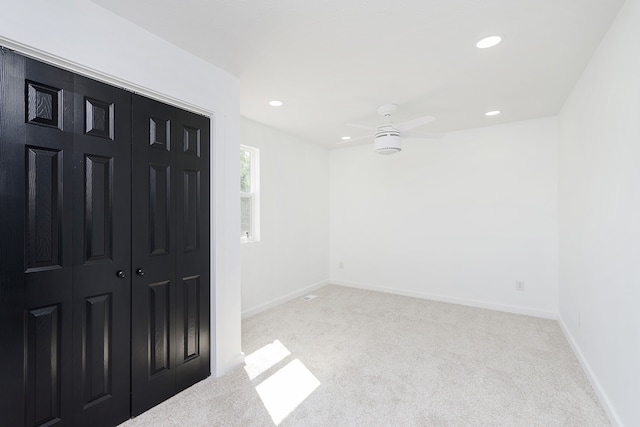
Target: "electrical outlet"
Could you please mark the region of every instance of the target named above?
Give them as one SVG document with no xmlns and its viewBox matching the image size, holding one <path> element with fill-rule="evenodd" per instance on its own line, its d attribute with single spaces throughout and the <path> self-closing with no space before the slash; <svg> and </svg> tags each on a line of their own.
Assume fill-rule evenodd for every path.
<svg viewBox="0 0 640 427">
<path fill-rule="evenodd" d="M 516 283 L 516 290 L 522 292 L 526 291 L 525 290 L 525 287 L 524 282 L 519 281 L 517 282 Z"/>
<path fill-rule="evenodd" d="M 339 263 L 339 269 L 343 269 L 344 268 L 344 264 L 341 260 Z"/>
</svg>

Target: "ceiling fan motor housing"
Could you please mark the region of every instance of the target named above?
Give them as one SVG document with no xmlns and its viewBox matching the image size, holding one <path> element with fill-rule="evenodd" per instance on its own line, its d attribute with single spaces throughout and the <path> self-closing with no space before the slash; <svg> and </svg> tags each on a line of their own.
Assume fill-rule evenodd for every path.
<svg viewBox="0 0 640 427">
<path fill-rule="evenodd" d="M 385 127 L 385 129 L 380 129 L 376 132 L 375 136 L 374 147 L 374 151 L 375 151 L 381 154 L 388 155 L 396 153 L 402 150 L 400 139 L 400 133 L 395 129 L 391 127 Z"/>
</svg>

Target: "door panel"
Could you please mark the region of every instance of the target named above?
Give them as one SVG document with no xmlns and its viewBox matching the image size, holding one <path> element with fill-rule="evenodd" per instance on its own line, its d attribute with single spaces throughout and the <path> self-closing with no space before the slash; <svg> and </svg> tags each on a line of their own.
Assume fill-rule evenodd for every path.
<svg viewBox="0 0 640 427">
<path fill-rule="evenodd" d="M 75 118 L 73 188 L 73 215 L 75 219 L 73 250 L 73 271 L 74 425 L 106 426 L 118 424 L 130 417 L 130 273 L 131 152 L 131 95 L 126 91 L 80 76 L 75 76 Z M 120 270 L 125 277 L 117 276 Z"/>
<path fill-rule="evenodd" d="M 175 202 L 175 158 L 171 151 L 173 120 L 173 108 L 140 96 L 133 95 L 132 220 L 132 268 L 142 273 L 133 273 L 132 281 L 132 415 L 137 415 L 175 394 L 175 376 L 174 372 L 175 348 L 173 344 L 175 333 L 175 235 L 176 231 Z"/>
<path fill-rule="evenodd" d="M 209 161 L 209 134 L 210 124 L 209 119 L 183 110 L 177 110 L 175 119 L 177 147 L 176 156 L 179 180 L 176 194 L 178 207 L 176 215 L 179 226 L 176 235 L 177 256 L 176 335 L 176 361 L 177 389 L 181 390 L 206 377 L 210 372 L 210 346 L 209 342 L 210 328 L 210 309 L 209 236 L 210 232 Z"/>
<path fill-rule="evenodd" d="M 63 163 L 62 165 L 63 153 L 57 149 L 46 149 L 27 146 L 26 151 L 27 163 L 26 169 L 27 180 L 26 184 L 27 210 L 26 222 L 27 266 L 27 271 L 41 270 L 62 268 L 61 255 L 61 244 L 60 233 L 64 214 L 61 210 L 63 192 L 62 181 Z"/>
<path fill-rule="evenodd" d="M 85 263 L 107 261 L 112 260 L 112 244 L 113 236 L 112 229 L 113 207 L 113 175 L 114 161 L 113 157 L 107 157 L 84 154 L 84 181 L 85 185 L 84 194 L 84 237 Z"/>
<path fill-rule="evenodd" d="M 23 189 L 25 200 L 24 215 L 20 228 L 24 230 L 26 253 L 24 269 L 24 284 L 25 300 L 23 308 L 28 320 L 23 325 L 25 336 L 24 352 L 27 360 L 24 372 L 25 380 L 25 422 L 29 425 L 67 426 L 72 424 L 71 390 L 72 324 L 72 220 L 71 216 L 73 140 L 73 78 L 71 73 L 25 58 L 25 74 L 22 82 L 25 107 L 21 119 L 23 132 L 21 166 L 26 169 Z"/>
<path fill-rule="evenodd" d="M 132 262 L 134 270 L 140 269 L 145 275 L 134 275 L 132 286 L 132 415 L 138 414 L 208 375 L 210 371 L 209 329 L 209 119 L 158 102 L 133 95 L 133 219 Z"/>
<path fill-rule="evenodd" d="M 171 179 L 171 166 L 168 164 L 157 164 L 149 163 L 149 210 L 148 214 L 149 228 L 149 248 L 150 254 L 154 256 L 161 255 L 168 255 L 170 252 L 170 223 Z"/>
<path fill-rule="evenodd" d="M 149 371 L 150 378 L 163 373 L 170 369 L 170 343 L 171 339 L 169 326 L 170 322 L 170 291 L 171 285 L 169 281 L 151 284 L 148 286 L 149 293 L 149 337 L 149 346 L 150 350 Z"/>
<path fill-rule="evenodd" d="M 26 376 L 25 380 L 26 386 L 26 400 L 28 404 L 26 411 L 26 425 L 30 426 L 51 423 L 57 424 L 61 420 L 62 414 L 61 389 L 61 369 L 60 350 L 62 346 L 60 328 L 60 311 L 59 304 L 28 311 L 26 323 L 26 333 L 27 337 L 26 350 Z"/>
<path fill-rule="evenodd" d="M 71 388 L 72 346 L 71 341 L 72 301 L 72 227 L 71 208 L 73 133 L 73 79 L 71 73 L 16 55 L 1 49 L 0 130 L 0 250 L 0 341 L 4 347 L 0 357 L 2 384 L 0 399 L 0 412 L 8 425 L 71 425 Z"/>
<path fill-rule="evenodd" d="M 184 170 L 183 173 L 184 192 L 183 205 L 183 217 L 184 241 L 183 252 L 192 252 L 199 249 L 200 227 L 199 219 L 201 206 L 200 193 L 200 171 Z"/>
<path fill-rule="evenodd" d="M 86 298 L 84 310 L 82 345 L 82 359 L 85 365 L 83 369 L 83 407 L 87 407 L 98 403 L 102 400 L 110 397 L 112 393 L 112 363 L 110 355 L 112 345 L 111 340 L 113 327 L 112 322 L 112 294 L 107 294 L 94 297 Z"/>
<path fill-rule="evenodd" d="M 182 341 L 177 344 L 182 346 L 181 352 L 183 363 L 200 356 L 199 338 L 201 330 L 200 308 L 199 306 L 201 286 L 199 276 L 191 276 L 183 279 L 179 291 L 179 302 L 184 314 L 181 333 Z"/>
</svg>

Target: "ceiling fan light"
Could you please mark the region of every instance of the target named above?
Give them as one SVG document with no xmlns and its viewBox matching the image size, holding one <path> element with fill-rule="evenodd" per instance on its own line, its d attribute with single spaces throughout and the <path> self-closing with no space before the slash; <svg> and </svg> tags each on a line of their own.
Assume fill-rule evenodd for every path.
<svg viewBox="0 0 640 427">
<path fill-rule="evenodd" d="M 376 152 L 383 155 L 389 155 L 394 154 L 401 151 L 401 148 L 383 148 L 379 149 L 376 149 Z"/>
<path fill-rule="evenodd" d="M 394 154 L 402 150 L 400 139 L 400 137 L 398 134 L 385 132 L 385 133 L 376 135 L 374 145 L 374 149 L 377 153 L 385 155 L 389 155 Z"/>
</svg>

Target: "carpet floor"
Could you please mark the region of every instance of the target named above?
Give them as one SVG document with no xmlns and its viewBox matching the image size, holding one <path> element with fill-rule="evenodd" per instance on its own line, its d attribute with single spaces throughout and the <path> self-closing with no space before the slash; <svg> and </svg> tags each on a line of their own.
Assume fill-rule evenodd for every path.
<svg viewBox="0 0 640 427">
<path fill-rule="evenodd" d="M 339 286 L 329 285 L 314 292 L 315 298 L 308 300 L 296 299 L 243 321 L 243 348 L 247 363 L 220 378 L 209 378 L 126 423 L 121 427 L 164 426 L 530 426 L 610 426 L 609 421 L 556 321 Z"/>
</svg>

